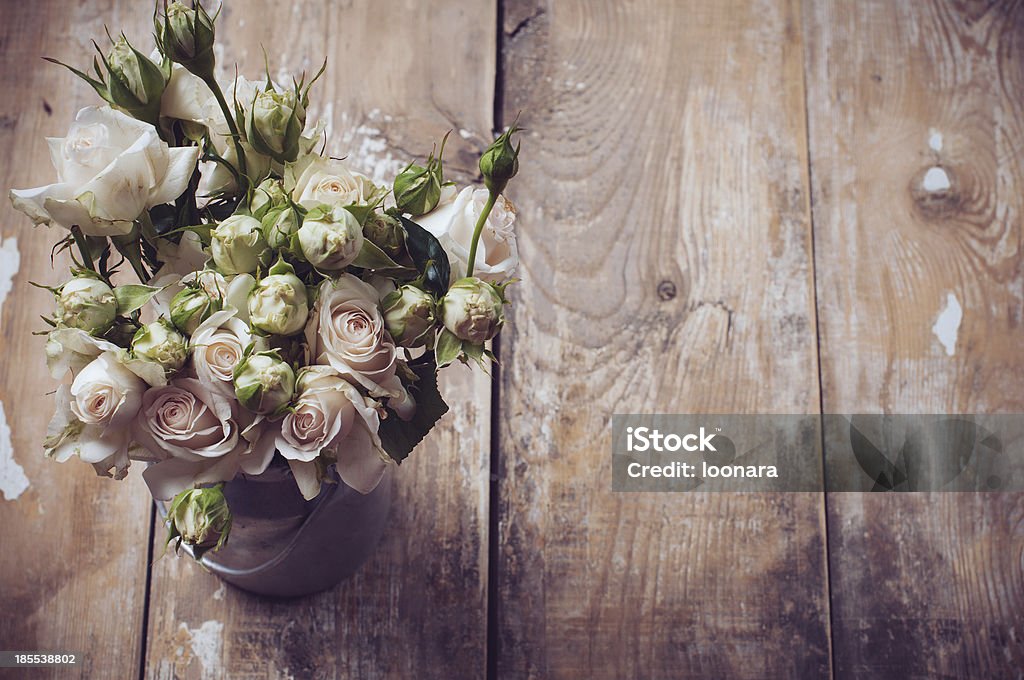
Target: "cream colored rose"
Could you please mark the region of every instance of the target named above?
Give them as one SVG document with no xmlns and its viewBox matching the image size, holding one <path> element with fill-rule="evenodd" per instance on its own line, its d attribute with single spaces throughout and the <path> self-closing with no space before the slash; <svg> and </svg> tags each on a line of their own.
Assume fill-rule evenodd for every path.
<svg viewBox="0 0 1024 680">
<path fill-rule="evenodd" d="M 437 238 L 449 257 L 453 281 L 466 276 L 470 247 L 475 226 L 488 198 L 488 190 L 468 187 L 457 193 L 453 186 L 443 188 L 441 199 L 437 207 L 431 212 L 414 220 Z M 513 204 L 501 195 L 496 202 L 483 228 L 477 249 L 474 276 L 492 283 L 502 282 L 513 275 L 519 263 L 519 259 L 514 227 L 516 213 Z"/>
<path fill-rule="evenodd" d="M 196 484 L 229 481 L 241 470 L 255 474 L 264 470 L 273 454 L 273 436 L 268 436 L 263 420 L 254 420 L 241 410 L 236 402 L 223 396 L 197 379 L 180 378 L 163 387 L 153 388 L 145 393 L 132 429 L 134 440 L 148 451 L 149 459 L 159 462 L 146 469 L 143 475 L 155 499 L 165 500 Z"/>
<path fill-rule="evenodd" d="M 236 365 L 242 360 L 245 349 L 248 345 L 255 342 L 259 350 L 265 349 L 265 339 L 253 335 L 248 325 L 237 316 L 237 310 L 230 308 L 215 313 L 202 323 L 191 337 L 190 342 L 193 369 L 198 380 L 229 399 L 234 399 L 233 372 Z"/>
<path fill-rule="evenodd" d="M 330 366 L 310 366 L 300 373 L 297 385 L 299 394 L 294 403 L 294 409 L 282 420 L 280 432 L 276 438 L 276 448 L 289 461 L 304 497 L 308 499 L 317 496 L 320 487 L 315 460 L 323 453 L 336 460 L 338 474 L 344 482 L 361 493 L 370 493 L 383 477 L 387 464 L 378 435 L 379 417 L 373 401 L 362 396 L 356 388 Z"/>
<path fill-rule="evenodd" d="M 146 210 L 160 204 L 173 202 L 187 187 L 190 176 L 196 167 L 200 151 L 197 147 L 170 148 L 159 138 L 156 128 L 108 107 L 88 107 L 79 111 L 66 137 L 49 139 L 51 159 L 58 173 L 57 183 L 33 189 L 12 190 L 10 194 L 14 207 L 28 215 L 36 224 L 58 224 L 67 228 L 77 224 L 85 234 L 100 236 L 124 235 L 131 231 L 134 220 Z"/>
<path fill-rule="evenodd" d="M 384 321 L 378 306 L 378 295 L 375 288 L 350 274 L 344 274 L 334 280 L 327 280 L 321 286 L 318 298 L 306 327 L 306 338 L 312 357 L 311 363 L 331 366 L 343 376 L 353 380 L 368 390 L 371 396 L 381 397 L 404 398 L 404 391 L 396 373 L 397 352 L 394 342 L 385 329 Z"/>
<path fill-rule="evenodd" d="M 370 179 L 363 175 L 352 171 L 341 161 L 315 156 L 304 158 L 289 169 L 296 174 L 295 185 L 292 191 L 292 197 L 295 202 L 309 209 L 314 208 L 319 205 L 340 206 L 365 203 L 375 199 L 378 194 L 377 188 Z M 303 168 L 302 163 L 308 163 Z"/>
<path fill-rule="evenodd" d="M 115 467 L 120 478 L 128 468 L 128 447 L 131 440 L 129 427 L 138 413 L 147 384 L 122 364 L 116 352 L 104 351 L 81 370 L 69 387 L 62 385 L 57 394 L 57 410 L 49 426 L 44 446 L 47 454 L 61 462 L 76 454 L 84 461 L 96 465 L 98 470 L 105 472 Z"/>
</svg>

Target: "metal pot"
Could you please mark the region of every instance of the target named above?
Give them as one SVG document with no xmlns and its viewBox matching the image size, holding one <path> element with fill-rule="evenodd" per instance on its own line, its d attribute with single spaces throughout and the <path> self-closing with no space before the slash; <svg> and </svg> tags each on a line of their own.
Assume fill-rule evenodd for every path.
<svg viewBox="0 0 1024 680">
<path fill-rule="evenodd" d="M 324 483 L 320 495 L 309 501 L 303 499 L 287 466 L 276 461 L 263 474 L 256 476 L 240 474 L 223 487 L 233 518 L 233 525 L 228 543 L 219 550 L 205 554 L 200 562 L 226 582 L 255 594 L 278 597 L 302 596 L 326 590 L 354 574 L 372 553 L 381 535 L 390 510 L 392 485 L 390 470 L 371 493 L 362 495 L 334 476 L 335 483 Z"/>
</svg>

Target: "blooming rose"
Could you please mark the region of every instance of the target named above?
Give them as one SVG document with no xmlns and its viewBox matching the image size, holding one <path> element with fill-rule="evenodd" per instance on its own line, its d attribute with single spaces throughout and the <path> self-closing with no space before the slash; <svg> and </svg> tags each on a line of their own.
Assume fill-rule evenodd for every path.
<svg viewBox="0 0 1024 680">
<path fill-rule="evenodd" d="M 285 416 L 275 442 L 277 450 L 288 460 L 304 497 L 310 499 L 319 494 L 316 460 L 324 451 L 335 459 L 339 476 L 347 484 L 361 493 L 367 494 L 375 488 L 383 476 L 387 463 L 378 434 L 379 418 L 374 401 L 363 396 L 333 368 L 326 366 L 309 366 L 300 373 L 297 385 L 299 392 L 292 411 Z"/>
<path fill-rule="evenodd" d="M 475 189 L 467 187 L 457 194 L 451 185 L 443 188 L 440 203 L 433 211 L 416 219 L 417 223 L 437 237 L 449 258 L 453 281 L 466 276 L 471 242 L 476 223 L 488 198 L 489 192 L 485 189 Z M 514 227 L 516 212 L 511 202 L 500 196 L 497 200 L 483 228 L 478 244 L 474 275 L 486 281 L 494 283 L 503 281 L 512 276 L 519 263 Z"/>
<path fill-rule="evenodd" d="M 378 294 L 375 288 L 350 274 L 344 274 L 334 280 L 326 280 L 322 285 L 305 332 L 313 363 L 332 366 L 344 377 L 352 379 L 369 391 L 372 397 L 404 398 L 404 391 L 396 373 L 397 352 L 394 341 L 385 329 L 384 322 L 378 306 Z"/>
<path fill-rule="evenodd" d="M 200 325 L 190 339 L 194 371 L 198 380 L 213 390 L 230 399 L 234 399 L 233 370 L 242 359 L 246 347 L 255 341 L 261 350 L 265 343 L 264 339 L 254 336 L 246 323 L 237 317 L 237 310 L 230 308 L 213 314 Z"/>
<path fill-rule="evenodd" d="M 156 362 L 143 358 L 132 357 L 127 351 L 110 342 L 93 336 L 81 329 L 69 328 L 56 328 L 48 334 L 45 349 L 47 367 L 52 377 L 59 380 L 69 371 L 76 374 L 87 366 L 97 357 L 106 352 L 112 353 L 116 362 L 152 386 L 167 384 L 164 368 Z"/>
<path fill-rule="evenodd" d="M 130 425 L 140 407 L 147 384 L 120 362 L 117 352 L 104 351 L 78 373 L 70 387 L 62 386 L 57 391 L 57 410 L 49 426 L 44 445 L 47 455 L 63 462 L 76 453 L 84 461 L 95 465 L 98 471 L 106 472 L 112 468 L 116 469 L 116 476 L 123 477 L 128 467 L 128 447 L 130 443 Z"/>
<path fill-rule="evenodd" d="M 142 474 L 155 498 L 165 500 L 193 484 L 229 481 L 241 469 L 255 474 L 264 470 L 273 454 L 273 437 L 262 437 L 262 422 L 247 421 L 235 402 L 196 379 L 180 378 L 167 385 L 146 391 L 132 429 L 135 441 L 148 450 L 151 457 L 158 462 Z"/>
<path fill-rule="evenodd" d="M 341 161 L 315 156 L 309 156 L 290 167 L 290 173 L 296 177 L 292 194 L 293 200 L 304 207 L 313 208 L 319 205 L 338 206 L 367 203 L 377 199 L 378 189 L 368 177 L 352 171 Z"/>
<path fill-rule="evenodd" d="M 79 111 L 66 138 L 49 138 L 51 159 L 57 170 L 59 182 L 34 189 L 12 190 L 10 194 L 14 207 L 28 215 L 37 224 L 58 224 L 67 228 L 77 224 L 85 234 L 99 236 L 122 235 L 131 231 L 134 221 L 144 210 L 176 199 L 186 188 L 201 151 L 196 147 L 171 148 L 159 138 L 156 128 L 108 107 L 88 107 Z"/>
</svg>

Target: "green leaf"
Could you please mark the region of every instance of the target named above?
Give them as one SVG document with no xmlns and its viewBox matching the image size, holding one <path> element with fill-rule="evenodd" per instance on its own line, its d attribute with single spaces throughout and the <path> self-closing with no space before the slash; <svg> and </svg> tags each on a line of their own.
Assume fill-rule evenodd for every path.
<svg viewBox="0 0 1024 680">
<path fill-rule="evenodd" d="M 163 288 L 137 284 L 128 284 L 114 288 L 114 294 L 117 301 L 117 311 L 119 315 L 125 316 L 139 309 L 147 303 L 156 294 Z"/>
<path fill-rule="evenodd" d="M 394 461 L 401 463 L 449 409 L 438 391 L 436 374 L 437 364 L 432 359 L 410 367 L 416 373 L 418 380 L 409 388 L 416 401 L 416 412 L 411 421 L 403 421 L 392 413 L 380 423 L 379 435 L 384 449 Z"/>
<path fill-rule="evenodd" d="M 450 331 L 446 329 L 442 329 L 438 337 L 435 351 L 437 359 L 438 366 L 442 368 L 447 366 L 460 357 L 462 353 L 462 341 Z"/>
<path fill-rule="evenodd" d="M 362 205 L 356 204 L 351 204 L 343 207 L 354 216 L 355 216 L 361 227 L 365 223 L 369 215 L 373 213 L 375 209 L 375 205 L 367 204 Z"/>
<path fill-rule="evenodd" d="M 423 274 L 425 287 L 440 299 L 447 292 L 450 281 L 450 266 L 447 256 L 436 237 L 416 223 L 402 215 L 398 215 L 407 234 L 406 244 L 409 253 L 421 274 Z"/>
<path fill-rule="evenodd" d="M 376 271 L 387 270 L 410 271 L 410 268 L 401 265 L 397 263 L 382 250 L 368 239 L 364 239 L 362 248 L 352 264 L 357 267 Z"/>
</svg>

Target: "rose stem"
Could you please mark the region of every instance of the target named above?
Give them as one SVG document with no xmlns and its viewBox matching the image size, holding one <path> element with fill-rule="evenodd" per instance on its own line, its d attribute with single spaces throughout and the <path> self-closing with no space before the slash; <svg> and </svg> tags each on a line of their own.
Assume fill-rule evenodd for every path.
<svg viewBox="0 0 1024 680">
<path fill-rule="evenodd" d="M 469 252 L 466 277 L 471 277 L 474 271 L 478 244 L 484 226 L 492 210 L 498 196 L 500 192 L 490 191 L 488 198 L 483 210 L 480 215 L 475 226 Z"/>
<path fill-rule="evenodd" d="M 241 138 L 237 126 L 219 85 L 212 76 L 208 79 L 204 80 L 213 93 L 221 109 L 225 116 L 228 127 L 233 140 L 238 159 L 240 179 L 240 184 L 247 184 L 247 172 L 246 161 L 244 151 L 241 145 Z"/>
</svg>

